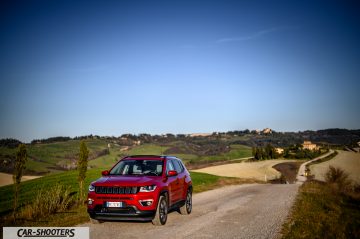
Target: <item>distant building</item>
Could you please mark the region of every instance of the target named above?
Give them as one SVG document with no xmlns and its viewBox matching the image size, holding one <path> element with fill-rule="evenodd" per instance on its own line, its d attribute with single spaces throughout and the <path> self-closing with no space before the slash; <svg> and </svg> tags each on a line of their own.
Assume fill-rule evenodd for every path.
<svg viewBox="0 0 360 239">
<path fill-rule="evenodd" d="M 282 148 L 275 148 L 276 153 L 281 154 L 285 153 L 284 152 L 284 149 Z"/>
<path fill-rule="evenodd" d="M 135 145 L 140 145 L 141 143 L 141 141 L 139 140 L 137 140 L 132 143 Z"/>
<path fill-rule="evenodd" d="M 272 129 L 268 128 L 266 128 L 262 130 L 262 133 L 265 134 L 271 134 L 272 133 Z"/>
<path fill-rule="evenodd" d="M 188 135 L 191 137 L 200 137 L 198 136 L 205 137 L 210 136 L 213 134 L 211 133 L 195 133 Z"/>
<path fill-rule="evenodd" d="M 304 141 L 303 145 L 302 143 L 303 149 L 313 150 L 315 150 L 319 149 L 319 146 L 318 146 L 310 141 Z"/>
</svg>

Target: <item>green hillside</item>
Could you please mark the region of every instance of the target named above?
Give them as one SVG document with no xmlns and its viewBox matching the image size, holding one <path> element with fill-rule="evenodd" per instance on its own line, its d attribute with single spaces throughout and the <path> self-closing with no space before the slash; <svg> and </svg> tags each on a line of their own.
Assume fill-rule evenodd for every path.
<svg viewBox="0 0 360 239">
<path fill-rule="evenodd" d="M 220 161 L 236 159 L 251 156 L 251 148 L 247 146 L 236 144 L 232 144 L 228 146 L 221 146 L 220 151 L 217 145 L 203 143 L 200 145 L 182 141 L 167 142 L 166 144 L 154 143 L 150 143 L 132 146 L 122 146 L 109 140 L 93 138 L 94 139 L 86 139 L 85 141 L 90 151 L 89 160 L 89 168 L 95 168 L 106 169 L 111 167 L 122 157 L 128 155 L 159 155 L 166 154 L 176 156 L 180 158 L 187 164 L 194 164 L 198 163 Z M 75 168 L 79 149 L 80 140 L 70 140 L 63 142 L 33 144 L 27 145 L 28 155 L 28 159 L 26 166 L 25 174 L 30 175 L 41 175 L 62 172 Z M 0 172 L 12 173 L 12 163 L 15 156 L 16 148 L 0 147 Z M 110 148 L 107 147 L 110 143 Z"/>
<path fill-rule="evenodd" d="M 89 162 L 89 166 L 100 168 L 108 168 L 112 166 L 121 156 L 130 155 L 158 155 L 167 154 L 166 151 L 176 145 L 176 141 L 172 143 L 168 143 L 166 146 L 162 146 L 154 144 L 146 144 L 135 147 L 127 151 L 120 152 L 114 149 L 110 149 L 110 155 L 103 156 Z M 205 162 L 209 162 L 229 160 L 237 159 L 252 156 L 252 151 L 250 147 L 242 145 L 234 144 L 229 146 L 230 148 L 228 152 L 215 155 L 200 155 L 196 154 L 190 150 L 185 148 L 183 153 L 169 153 L 169 155 L 175 156 L 181 158 L 187 165 L 190 164 Z"/>
<path fill-rule="evenodd" d="M 26 164 L 25 174 L 44 174 L 65 171 L 69 168 L 74 167 L 77 159 L 79 148 L 80 140 L 68 140 L 70 141 L 41 144 L 27 145 L 28 155 L 28 161 Z M 85 140 L 90 152 L 90 161 L 95 158 L 99 158 L 100 155 L 104 155 L 102 159 L 108 161 L 112 157 L 112 163 L 120 151 L 120 147 L 114 147 L 110 149 L 110 153 L 107 152 L 108 144 L 106 140 L 100 139 L 89 139 Z M 1 171 L 6 172 L 11 172 L 11 165 L 8 163 L 14 159 L 16 149 L 5 147 L 0 147 L 0 162 L 2 165 Z"/>
</svg>

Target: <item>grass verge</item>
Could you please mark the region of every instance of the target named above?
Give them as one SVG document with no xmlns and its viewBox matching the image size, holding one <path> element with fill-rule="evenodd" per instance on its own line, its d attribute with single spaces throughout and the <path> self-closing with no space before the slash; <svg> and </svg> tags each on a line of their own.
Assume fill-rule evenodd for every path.
<svg viewBox="0 0 360 239">
<path fill-rule="evenodd" d="M 289 220 L 283 225 L 282 236 L 283 239 L 292 238 L 360 238 L 360 197 L 359 192 L 344 192 L 340 190 L 331 183 L 324 183 L 316 181 L 308 181 L 302 185 L 291 213 Z"/>
</svg>

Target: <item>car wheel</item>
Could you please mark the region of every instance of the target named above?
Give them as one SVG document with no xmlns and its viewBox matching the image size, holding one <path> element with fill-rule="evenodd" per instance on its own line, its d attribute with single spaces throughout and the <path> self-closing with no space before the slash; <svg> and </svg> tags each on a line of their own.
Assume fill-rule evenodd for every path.
<svg viewBox="0 0 360 239">
<path fill-rule="evenodd" d="M 163 225 L 166 223 L 167 219 L 167 215 L 168 209 L 167 204 L 166 197 L 162 195 L 159 198 L 158 204 L 155 216 L 153 220 L 152 221 L 153 224 L 158 226 Z"/>
<path fill-rule="evenodd" d="M 187 215 L 191 213 L 192 209 L 192 194 L 191 190 L 188 190 L 187 193 L 185 204 L 181 207 L 179 209 L 180 213 L 184 215 Z"/>
</svg>

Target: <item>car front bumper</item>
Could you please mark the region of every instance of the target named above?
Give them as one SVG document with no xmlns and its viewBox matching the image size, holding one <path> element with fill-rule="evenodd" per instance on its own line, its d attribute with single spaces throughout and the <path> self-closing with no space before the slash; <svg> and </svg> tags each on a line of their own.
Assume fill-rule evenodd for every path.
<svg viewBox="0 0 360 239">
<path fill-rule="evenodd" d="M 135 206 L 130 206 L 122 208 L 109 208 L 103 207 L 100 205 L 98 205 L 92 209 L 88 208 L 88 212 L 91 218 L 99 220 L 104 220 L 125 221 L 129 220 L 140 221 L 148 221 L 153 219 L 155 215 L 156 211 L 157 210 L 140 210 Z"/>
</svg>

